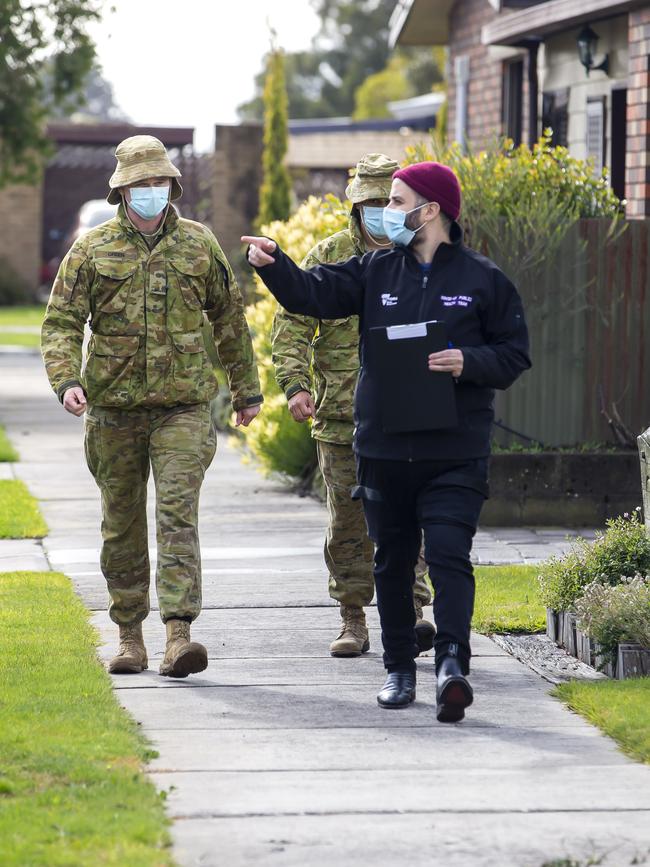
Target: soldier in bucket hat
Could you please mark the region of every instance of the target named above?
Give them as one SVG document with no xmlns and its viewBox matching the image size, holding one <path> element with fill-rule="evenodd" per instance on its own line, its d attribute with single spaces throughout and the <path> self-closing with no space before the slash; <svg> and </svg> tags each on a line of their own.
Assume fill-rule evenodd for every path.
<svg viewBox="0 0 650 867">
<path fill-rule="evenodd" d="M 237 424 L 248 425 L 259 412 L 262 397 L 242 300 L 231 268 L 211 230 L 201 224 L 179 217 L 171 202 L 183 195 L 178 172 L 158 138 L 139 134 L 122 141 L 116 149 L 117 167 L 110 180 L 108 202 L 119 205 L 117 216 L 80 237 L 63 260 L 54 283 L 42 330 L 42 352 L 49 380 L 64 408 L 75 416 L 85 415 L 85 455 L 101 493 L 103 544 L 100 563 L 110 594 L 109 615 L 119 628 L 120 648 L 108 667 L 115 673 L 136 673 L 148 668 L 141 623 L 148 616 L 150 572 L 146 514 L 147 481 L 151 469 L 156 487 L 157 568 L 156 583 L 160 613 L 168 635 L 160 674 L 180 678 L 207 668 L 207 649 L 190 638 L 190 624 L 201 611 L 201 573 L 197 519 L 200 486 L 217 447 L 209 405 L 218 388 L 204 338 L 206 320 L 228 379 Z M 84 327 L 89 318 L 91 334 L 85 366 L 81 366 Z"/>
<path fill-rule="evenodd" d="M 110 190 L 106 200 L 111 204 L 118 205 L 122 202 L 122 189 L 151 178 L 161 178 L 170 179 L 169 201 L 174 201 L 182 197 L 182 187 L 178 179 L 181 175 L 180 171 L 172 164 L 163 143 L 155 137 L 147 135 L 138 135 L 125 139 L 116 149 L 117 166 L 109 181 Z"/>
<path fill-rule="evenodd" d="M 374 547 L 367 535 L 361 502 L 351 499 L 350 492 L 356 481 L 355 461 L 352 447 L 354 390 L 359 370 L 359 331 L 358 316 L 335 320 L 321 320 L 289 313 L 280 308 L 273 321 L 272 349 L 277 381 L 285 393 L 291 415 L 298 423 L 312 418 L 312 435 L 316 441 L 319 464 L 326 488 L 329 523 L 325 546 L 325 559 L 329 572 L 329 594 L 340 603 L 341 626 L 338 636 L 329 646 L 332 656 L 356 657 L 370 649 L 364 610 L 374 596 L 373 563 Z M 370 153 L 361 158 L 345 193 L 352 204 L 348 227 L 317 244 L 302 261 L 301 268 L 339 262 L 391 244 L 384 235 L 382 215 L 389 196 L 393 173 L 399 168 L 398 163 L 382 153 Z M 417 570 L 414 592 L 418 639 L 421 651 L 433 646 L 434 627 L 423 618 L 423 606 L 431 603 L 431 594 L 425 578 L 426 564 Z"/>
</svg>

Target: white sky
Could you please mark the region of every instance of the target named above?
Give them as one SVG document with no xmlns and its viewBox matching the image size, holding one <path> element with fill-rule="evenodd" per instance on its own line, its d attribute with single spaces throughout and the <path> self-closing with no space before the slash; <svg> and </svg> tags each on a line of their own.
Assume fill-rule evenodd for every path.
<svg viewBox="0 0 650 867">
<path fill-rule="evenodd" d="M 134 123 L 168 126 L 195 126 L 195 146 L 202 151 L 212 147 L 214 123 L 237 123 L 236 106 L 253 96 L 254 77 L 269 46 L 268 21 L 276 31 L 279 46 L 288 51 L 307 49 L 319 26 L 319 21 L 308 0 L 111 0 L 107 0 L 103 20 L 90 28 L 105 78 L 112 83 L 116 102 Z"/>
</svg>

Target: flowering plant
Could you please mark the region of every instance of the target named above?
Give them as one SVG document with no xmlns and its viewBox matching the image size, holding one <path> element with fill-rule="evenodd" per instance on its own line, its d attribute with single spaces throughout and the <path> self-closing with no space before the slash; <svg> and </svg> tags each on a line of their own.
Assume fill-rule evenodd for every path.
<svg viewBox="0 0 650 867">
<path fill-rule="evenodd" d="M 265 400 L 263 411 L 253 425 L 243 430 L 247 444 L 267 472 L 275 472 L 294 477 L 305 476 L 316 463 L 315 447 L 308 424 L 296 424 L 288 411 L 286 399 L 277 385 L 271 355 L 271 327 L 278 304 L 257 275 L 255 279 L 258 301 L 247 308 L 246 316 L 253 333 L 253 343 L 259 370 L 262 390 Z M 261 234 L 274 238 L 286 254 L 299 263 L 318 242 L 343 229 L 348 225 L 349 211 L 339 199 L 331 194 L 323 198 L 312 196 L 302 203 L 293 215 L 286 221 L 275 221 L 261 228 Z"/>
<path fill-rule="evenodd" d="M 602 646 L 604 654 L 613 660 L 620 642 L 632 642 L 650 649 L 650 576 L 623 577 L 618 584 L 613 586 L 595 581 L 589 584 L 576 604 L 577 623 L 579 627 Z"/>
</svg>

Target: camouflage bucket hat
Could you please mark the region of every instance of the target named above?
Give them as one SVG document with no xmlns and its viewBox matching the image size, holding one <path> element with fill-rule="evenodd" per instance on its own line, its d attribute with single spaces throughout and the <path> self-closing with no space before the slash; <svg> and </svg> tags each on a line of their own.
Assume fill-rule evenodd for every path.
<svg viewBox="0 0 650 867">
<path fill-rule="evenodd" d="M 400 168 L 398 163 L 384 154 L 378 153 L 371 153 L 364 156 L 357 164 L 355 174 L 346 189 L 346 196 L 353 204 L 376 198 L 389 199 L 393 173 Z"/>
<path fill-rule="evenodd" d="M 119 204 L 121 200 L 119 188 L 131 185 L 148 178 L 159 177 L 172 177 L 170 200 L 177 200 L 182 194 L 182 187 L 177 179 L 182 174 L 171 162 L 163 143 L 158 139 L 149 135 L 135 135 L 124 140 L 116 147 L 115 154 L 117 161 L 117 166 L 109 181 L 110 192 L 106 200 L 111 204 Z"/>
</svg>

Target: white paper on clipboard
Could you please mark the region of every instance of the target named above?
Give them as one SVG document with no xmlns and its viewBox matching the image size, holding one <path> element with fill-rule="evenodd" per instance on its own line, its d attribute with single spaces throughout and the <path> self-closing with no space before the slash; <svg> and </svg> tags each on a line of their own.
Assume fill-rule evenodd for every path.
<svg viewBox="0 0 650 867">
<path fill-rule="evenodd" d="M 437 320 L 431 320 L 424 322 L 390 326 L 386 326 L 386 335 L 389 340 L 394 340 L 421 337 L 427 337 L 427 324 L 437 322 Z"/>
</svg>

